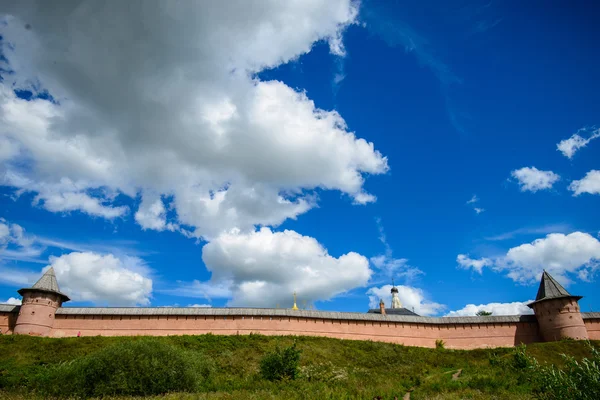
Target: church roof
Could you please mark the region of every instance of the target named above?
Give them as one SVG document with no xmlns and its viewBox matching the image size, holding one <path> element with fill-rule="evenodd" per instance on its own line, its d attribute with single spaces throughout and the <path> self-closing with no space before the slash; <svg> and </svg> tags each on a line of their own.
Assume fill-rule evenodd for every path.
<svg viewBox="0 0 600 400">
<path fill-rule="evenodd" d="M 26 291 L 36 290 L 54 293 L 61 295 L 63 297 L 63 301 L 67 301 L 70 300 L 68 296 L 60 292 L 54 269 L 51 266 L 34 285 L 30 288 L 24 288 L 17 291 L 21 294 Z"/>
<path fill-rule="evenodd" d="M 574 297 L 578 299 L 582 299 L 582 296 L 573 296 L 559 283 L 547 272 L 544 269 L 541 279 L 540 284 L 535 301 L 529 304 L 529 306 L 535 303 L 546 300 L 560 298 L 570 297 Z"/>
</svg>

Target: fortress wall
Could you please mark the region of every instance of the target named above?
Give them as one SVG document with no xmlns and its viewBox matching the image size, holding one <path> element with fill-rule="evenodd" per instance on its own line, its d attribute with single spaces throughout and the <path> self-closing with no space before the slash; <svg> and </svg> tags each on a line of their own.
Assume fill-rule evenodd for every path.
<svg viewBox="0 0 600 400">
<path fill-rule="evenodd" d="M 0 330 L 2 334 L 12 334 L 16 321 L 17 314 L 12 312 L 0 312 Z"/>
<path fill-rule="evenodd" d="M 584 321 L 586 329 L 587 329 L 588 337 L 591 340 L 600 340 L 600 313 L 595 313 L 593 314 L 598 314 L 598 317 L 594 318 L 585 318 Z"/>
<path fill-rule="evenodd" d="M 540 341 L 536 322 L 454 323 L 427 323 L 388 321 L 316 318 L 284 316 L 188 315 L 77 315 L 57 314 L 50 335 L 54 337 L 76 336 L 80 332 L 82 336 L 118 336 L 141 335 L 157 336 L 168 335 L 192 335 L 209 333 L 227 335 L 257 333 L 268 335 L 301 335 L 330 337 L 344 339 L 381 341 L 414 346 L 435 347 L 436 339 L 444 340 L 447 348 L 467 349 L 486 347 L 511 346 Z"/>
</svg>

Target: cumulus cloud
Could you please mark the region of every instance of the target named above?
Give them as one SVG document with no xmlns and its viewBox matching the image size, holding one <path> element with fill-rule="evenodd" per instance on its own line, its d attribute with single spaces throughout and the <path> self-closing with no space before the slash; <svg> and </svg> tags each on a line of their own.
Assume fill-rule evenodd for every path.
<svg viewBox="0 0 600 400">
<path fill-rule="evenodd" d="M 538 239 L 530 243 L 511 248 L 507 253 L 503 268 L 509 271 L 508 277 L 520 282 L 532 282 L 538 279 L 544 269 L 562 281 L 568 283 L 567 273 L 576 274 L 580 279 L 587 280 L 598 267 L 600 259 L 600 241 L 587 233 L 579 232 L 574 232 L 568 235 L 556 233 L 547 235 L 545 239 Z"/>
<path fill-rule="evenodd" d="M 527 191 L 536 192 L 538 191 L 552 188 L 553 184 L 559 180 L 560 176 L 551 171 L 543 171 L 533 167 L 525 167 L 523 168 L 512 171 L 511 174 L 519 183 L 521 191 Z"/>
<path fill-rule="evenodd" d="M 434 302 L 427 299 L 423 290 L 415 287 L 399 285 L 397 287 L 398 291 L 398 295 L 401 301 L 403 307 L 413 311 L 418 314 L 424 316 L 434 315 L 439 313 L 444 310 L 446 306 Z M 391 304 L 391 291 L 392 285 L 386 285 L 379 287 L 370 287 L 366 293 L 369 298 L 369 307 L 372 309 L 378 309 L 380 300 L 382 298 L 388 309 Z"/>
<path fill-rule="evenodd" d="M 557 150 L 561 152 L 564 156 L 570 159 L 574 156 L 577 151 L 585 147 L 593 140 L 600 137 L 600 128 L 591 127 L 593 128 L 584 128 L 580 129 L 577 133 L 573 134 L 570 138 L 563 140 L 557 144 Z M 579 134 L 582 133 L 589 136 L 588 138 L 584 138 Z"/>
<path fill-rule="evenodd" d="M 256 226 L 276 226 L 307 211 L 316 205 L 315 189 L 336 190 L 348 195 L 356 204 L 375 202 L 375 196 L 363 190 L 364 176 L 388 171 L 387 159 L 372 144 L 350 132 L 342 116 L 335 111 L 320 110 L 307 95 L 277 81 L 260 81 L 256 73 L 289 62 L 310 51 L 315 42 L 328 41 L 332 54 L 343 56 L 342 32 L 357 19 L 357 3 L 350 0 L 320 0 L 308 2 L 263 2 L 259 1 L 154 3 L 141 1 L 125 2 L 66 1 L 51 5 L 44 1 L 23 1 L 14 3 L 1 29 L 3 53 L 11 70 L 0 84 L 0 131 L 5 185 L 36 194 L 36 204 L 53 212 L 78 211 L 110 219 L 127 215 L 129 210 L 115 199 L 120 196 L 133 198 L 142 193 L 140 209 L 132 211 L 136 221 L 145 229 L 168 230 L 178 225 L 190 227 L 192 235 L 209 239 L 235 228 L 251 233 Z M 171 198 L 176 221 L 167 220 L 158 200 L 160 195 Z M 12 88 L 32 90 L 34 97 L 28 101 L 17 97 Z M 53 99 L 36 95 L 46 90 Z M 111 21 L 110 29 L 96 21 Z"/>
<path fill-rule="evenodd" d="M 47 264 L 43 271 L 33 271 L 20 267 L 14 267 L 0 264 L 0 282 L 23 287 L 29 286 L 38 280 L 47 268 L 54 267 L 61 290 L 75 300 L 114 305 L 148 305 L 152 290 L 152 283 L 149 270 L 141 258 L 123 255 L 107 254 L 84 250 L 85 246 L 81 247 L 67 243 L 40 238 L 27 233 L 24 228 L 19 225 L 0 218 L 0 261 L 9 260 L 13 261 L 32 262 Z M 39 257 L 47 250 L 46 246 L 55 248 L 68 249 L 79 248 L 79 250 L 64 254 L 59 257 L 51 256 L 43 259 Z M 122 252 L 117 248 L 109 246 L 109 249 L 118 254 Z"/>
<path fill-rule="evenodd" d="M 329 255 L 326 249 L 313 238 L 301 235 L 293 231 L 273 232 L 267 227 L 251 233 L 243 233 L 237 230 L 223 234 L 204 246 L 202 253 L 202 259 L 212 275 L 210 282 L 192 282 L 172 291 L 170 294 L 203 298 L 223 297 L 230 299 L 227 305 L 240 306 L 273 307 L 278 305 L 286 307 L 292 305 L 292 292 L 297 291 L 299 302 L 313 303 L 318 300 L 327 300 L 356 287 L 366 285 L 372 273 L 367 258 L 359 254 L 352 252 L 336 257 Z"/>
<path fill-rule="evenodd" d="M 524 302 L 500 303 L 492 303 L 476 305 L 474 304 L 469 304 L 459 310 L 451 311 L 448 314 L 444 315 L 450 317 L 475 316 L 480 311 L 491 312 L 493 316 L 510 315 L 516 315 L 531 314 L 534 312 L 527 305 L 534 300 L 529 300 Z"/>
<path fill-rule="evenodd" d="M 161 231 L 167 229 L 172 231 L 179 228 L 173 223 L 167 223 L 166 209 L 162 199 L 158 196 L 153 196 L 146 192 L 143 197 L 137 212 L 135 213 L 134 217 L 136 221 L 144 230 L 149 229 Z"/>
<path fill-rule="evenodd" d="M 15 297 L 11 297 L 4 301 L 0 301 L 0 304 L 18 305 L 21 305 L 22 302 L 21 299 L 13 298 Z"/>
<path fill-rule="evenodd" d="M 490 267 L 496 271 L 506 272 L 508 277 L 516 282 L 524 284 L 531 284 L 538 281 L 544 269 L 564 284 L 568 284 L 571 280 L 570 276 L 576 276 L 580 279 L 586 281 L 591 280 L 600 265 L 600 241 L 596 238 L 587 233 L 579 232 L 574 232 L 569 234 L 555 233 L 549 234 L 544 238 L 537 239 L 530 243 L 526 243 L 512 248 L 505 255 L 494 259 L 484 258 L 473 260 L 464 255 L 460 255 L 456 258 L 460 268 L 471 268 L 481 273 L 483 267 Z"/>
<path fill-rule="evenodd" d="M 577 196 L 583 193 L 596 194 L 600 194 L 600 170 L 592 170 L 587 173 L 585 177 L 580 180 L 575 180 L 570 184 L 569 189 L 574 192 L 573 195 Z"/>
<path fill-rule="evenodd" d="M 467 255 L 459 254 L 456 260 L 460 268 L 465 269 L 472 269 L 481 274 L 484 267 L 493 265 L 493 261 L 490 258 L 472 259 Z"/>
<path fill-rule="evenodd" d="M 146 276 L 149 272 L 143 261 L 139 258 L 131 257 L 118 258 L 111 254 L 104 255 L 91 252 L 74 252 L 58 257 L 51 256 L 49 266 L 54 268 L 61 291 L 69 295 L 73 300 L 84 301 L 90 301 L 96 303 L 105 303 L 111 305 L 149 305 L 152 288 L 152 280 Z"/>
</svg>

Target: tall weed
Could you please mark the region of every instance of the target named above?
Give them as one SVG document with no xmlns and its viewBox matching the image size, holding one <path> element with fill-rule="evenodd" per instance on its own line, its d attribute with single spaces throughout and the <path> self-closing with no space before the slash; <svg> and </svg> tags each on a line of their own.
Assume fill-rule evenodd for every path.
<svg viewBox="0 0 600 400">
<path fill-rule="evenodd" d="M 600 351 L 590 345 L 591 358 L 583 358 L 579 363 L 574 357 L 562 354 L 566 365 L 562 368 L 559 368 L 554 365 L 544 366 L 540 365 L 535 359 L 532 359 L 530 369 L 533 382 L 535 386 L 534 395 L 537 399 L 544 400 L 560 400 L 564 399 L 575 400 L 595 400 L 600 399 Z"/>
</svg>

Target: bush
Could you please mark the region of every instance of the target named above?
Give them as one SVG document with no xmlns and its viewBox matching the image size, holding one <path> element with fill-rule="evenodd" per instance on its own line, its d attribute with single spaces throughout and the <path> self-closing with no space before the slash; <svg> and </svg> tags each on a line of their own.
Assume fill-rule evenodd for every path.
<svg viewBox="0 0 600 400">
<path fill-rule="evenodd" d="M 435 343 L 436 349 L 445 349 L 445 342 L 443 340 L 439 339 L 437 339 Z"/>
<path fill-rule="evenodd" d="M 211 369 L 210 363 L 203 359 L 192 356 L 184 350 L 153 339 L 120 342 L 91 354 L 60 365 L 41 378 L 41 391 L 50 396 L 87 398 L 120 395 L 153 395 L 176 391 L 195 391 L 202 380 L 209 377 Z"/>
<path fill-rule="evenodd" d="M 535 387 L 534 392 L 535 397 L 542 400 L 558 400 L 562 399 L 579 400 L 595 400 L 600 399 L 600 352 L 590 345 L 590 350 L 592 354 L 591 358 L 583 358 L 579 363 L 574 357 L 561 354 L 565 361 L 565 365 L 564 369 L 560 369 L 553 365 L 547 366 L 540 366 L 535 359 L 531 363 L 532 378 Z"/>
<path fill-rule="evenodd" d="M 291 346 L 287 347 L 282 350 L 278 347 L 272 352 L 266 354 L 260 361 L 260 373 L 263 378 L 272 381 L 287 379 L 296 379 L 299 374 L 299 363 L 301 354 L 301 350 L 296 348 L 296 342 Z"/>
<path fill-rule="evenodd" d="M 525 345 L 522 344 L 515 348 L 513 355 L 513 361 L 512 365 L 514 369 L 521 370 L 526 368 L 530 366 L 533 360 L 527 355 L 525 351 L 526 349 Z"/>
</svg>

